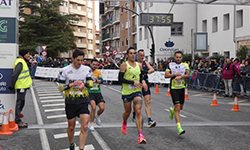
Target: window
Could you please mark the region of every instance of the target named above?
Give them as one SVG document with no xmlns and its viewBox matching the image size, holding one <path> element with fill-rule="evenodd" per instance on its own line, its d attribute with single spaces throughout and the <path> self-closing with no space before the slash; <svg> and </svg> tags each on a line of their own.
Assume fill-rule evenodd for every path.
<svg viewBox="0 0 250 150">
<path fill-rule="evenodd" d="M 152 7 L 153 6 L 153 2 L 150 2 L 150 7 Z"/>
<path fill-rule="evenodd" d="M 78 39 L 78 43 L 82 43 L 81 39 Z"/>
<path fill-rule="evenodd" d="M 128 46 L 128 38 L 126 38 L 126 46 Z"/>
<path fill-rule="evenodd" d="M 88 43 L 91 44 L 92 44 L 92 40 L 88 40 Z"/>
<path fill-rule="evenodd" d="M 89 49 L 88 54 L 92 54 L 94 53 L 90 50 Z"/>
<path fill-rule="evenodd" d="M 203 32 L 207 32 L 207 20 L 203 20 L 202 23 L 202 30 Z"/>
<path fill-rule="evenodd" d="M 224 57 L 226 57 L 230 58 L 230 51 L 224 51 Z"/>
<path fill-rule="evenodd" d="M 73 8 L 73 4 L 70 4 L 70 8 Z"/>
<path fill-rule="evenodd" d="M 63 2 L 63 6 L 67 6 L 67 2 Z"/>
<path fill-rule="evenodd" d="M 92 33 L 92 29 L 90 29 L 89 28 L 88 33 Z"/>
<path fill-rule="evenodd" d="M 124 46 L 124 42 L 122 38 L 122 46 Z"/>
<path fill-rule="evenodd" d="M 81 6 L 77 6 L 77 10 L 81 10 Z"/>
<path fill-rule="evenodd" d="M 226 30 L 230 29 L 229 28 L 229 21 L 230 23 L 229 18 L 229 14 L 225 14 L 223 18 L 224 20 L 223 19 L 224 25 L 223 29 Z"/>
<path fill-rule="evenodd" d="M 144 27 L 144 39 L 147 39 L 148 37 L 148 31 L 147 27 Z"/>
<path fill-rule="evenodd" d="M 236 27 L 242 27 L 243 25 L 243 10 L 240 10 L 236 12 L 236 21 L 237 19 L 236 23 L 237 23 Z"/>
<path fill-rule="evenodd" d="M 87 10 L 88 12 L 92 12 L 92 8 L 89 8 L 88 6 Z"/>
<path fill-rule="evenodd" d="M 129 28 L 128 27 L 128 20 L 126 20 L 125 25 L 125 29 Z"/>
<path fill-rule="evenodd" d="M 80 27 L 78 27 L 78 32 L 82 32 L 82 28 Z"/>
<path fill-rule="evenodd" d="M 182 35 L 183 33 L 182 34 L 183 30 L 183 24 L 181 21 L 180 23 L 176 22 L 172 24 L 171 29 L 171 35 L 175 36 L 176 35 Z"/>
<path fill-rule="evenodd" d="M 121 47 L 120 46 L 120 42 L 121 41 L 117 40 L 116 45 L 117 48 Z"/>
<path fill-rule="evenodd" d="M 213 19 L 212 17 L 212 32 L 217 32 L 218 30 L 218 17 L 214 17 Z"/>
<path fill-rule="evenodd" d="M 143 40 L 142 39 L 142 28 L 140 28 L 139 31 L 139 41 Z"/>
<path fill-rule="evenodd" d="M 121 24 L 121 30 L 123 30 L 123 21 Z"/>
</svg>

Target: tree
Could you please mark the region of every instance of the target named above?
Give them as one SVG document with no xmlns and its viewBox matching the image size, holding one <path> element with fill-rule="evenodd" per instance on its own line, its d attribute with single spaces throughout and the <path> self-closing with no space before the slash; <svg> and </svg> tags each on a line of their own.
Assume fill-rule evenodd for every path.
<svg viewBox="0 0 250 150">
<path fill-rule="evenodd" d="M 78 19 L 73 15 L 62 15 L 58 13 L 58 9 L 62 2 L 62 0 L 48 0 L 50 1 L 42 0 L 30 0 L 28 1 L 24 0 L 20 0 L 20 9 L 25 8 L 29 8 L 32 14 L 26 14 L 20 11 L 19 15 L 24 18 L 24 21 L 19 21 L 19 26 L 20 24 L 19 31 L 20 34 L 19 39 L 19 43 L 20 49 L 25 48 L 29 50 L 31 54 L 35 54 L 35 47 L 43 45 L 47 45 L 47 50 L 48 56 L 53 57 L 57 57 L 59 52 L 69 52 L 67 51 L 76 47 L 74 33 L 73 35 L 73 30 L 70 25 L 72 21 L 77 21 Z"/>
<path fill-rule="evenodd" d="M 240 47 L 236 52 L 237 59 L 238 58 L 241 60 L 246 59 L 246 55 L 248 54 L 248 50 L 247 46 L 243 46 L 241 45 Z"/>
</svg>

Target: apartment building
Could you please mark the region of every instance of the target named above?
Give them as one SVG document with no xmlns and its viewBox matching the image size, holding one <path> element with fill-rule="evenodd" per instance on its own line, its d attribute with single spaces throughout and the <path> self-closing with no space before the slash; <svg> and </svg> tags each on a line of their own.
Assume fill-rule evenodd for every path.
<svg viewBox="0 0 250 150">
<path fill-rule="evenodd" d="M 97 56 L 96 55 L 96 41 L 95 36 L 96 38 L 95 18 L 95 4 L 94 6 L 95 1 L 87 0 L 63 0 L 63 6 L 60 6 L 59 10 L 61 15 L 72 14 L 76 14 L 80 21 L 72 23 L 72 27 L 74 30 L 74 35 L 76 39 L 76 45 L 77 49 L 84 51 L 86 60 L 87 59 L 92 59 Z M 74 51 L 70 49 L 68 53 L 60 53 L 60 58 L 67 57 L 71 57 L 73 52 Z"/>
<path fill-rule="evenodd" d="M 134 22 L 134 17 L 133 13 L 125 9 L 117 8 L 122 6 L 131 9 L 135 8 L 135 4 L 134 2 L 130 2 L 124 1 L 106 1 L 105 4 L 106 8 L 105 9 L 105 14 L 101 16 L 101 35 L 102 41 L 101 45 L 102 55 L 105 56 L 105 52 L 106 52 L 105 46 L 109 46 L 111 47 L 109 51 L 112 52 L 115 48 L 119 53 L 116 57 L 116 58 L 120 58 L 126 51 L 129 47 L 134 46 L 136 49 L 136 30 Z"/>
</svg>

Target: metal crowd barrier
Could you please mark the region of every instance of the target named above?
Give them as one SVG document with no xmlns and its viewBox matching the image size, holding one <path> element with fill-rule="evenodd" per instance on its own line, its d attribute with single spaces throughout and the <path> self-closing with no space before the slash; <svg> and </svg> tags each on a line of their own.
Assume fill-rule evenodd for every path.
<svg viewBox="0 0 250 150">
<path fill-rule="evenodd" d="M 223 94 L 225 91 L 224 83 L 221 77 L 221 75 L 219 72 L 218 74 L 212 73 L 201 73 L 203 72 L 194 71 L 193 76 L 188 79 L 186 79 L 187 87 L 191 89 L 197 89 L 203 91 L 214 92 L 219 94 Z M 242 76 L 241 78 L 239 77 L 234 77 L 232 84 L 233 89 L 233 93 L 236 95 L 242 95 L 249 96 L 250 98 L 250 76 Z"/>
</svg>

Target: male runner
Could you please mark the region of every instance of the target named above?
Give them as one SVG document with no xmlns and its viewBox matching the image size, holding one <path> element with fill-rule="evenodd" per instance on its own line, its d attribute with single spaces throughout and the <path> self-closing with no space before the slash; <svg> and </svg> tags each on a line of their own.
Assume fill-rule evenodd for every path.
<svg viewBox="0 0 250 150">
<path fill-rule="evenodd" d="M 148 87 L 148 89 L 146 92 L 143 88 L 142 91 L 142 93 L 144 98 L 145 106 L 145 111 L 147 115 L 148 119 L 148 128 L 150 128 L 156 126 L 156 121 L 153 121 L 151 118 L 151 107 L 150 102 L 151 96 L 150 87 L 149 89 L 148 75 L 146 74 L 150 74 L 154 72 L 154 70 L 152 66 L 145 60 L 143 60 L 145 55 L 144 50 L 142 49 L 140 49 L 137 54 L 137 59 L 139 64 L 141 64 L 143 69 L 142 68 L 142 73 L 144 77 L 143 77 L 145 80 Z M 136 118 L 135 112 L 133 112 L 132 119 L 133 122 L 135 122 Z"/>
<path fill-rule="evenodd" d="M 132 100 L 135 109 L 136 115 L 136 123 L 138 131 L 139 136 L 138 141 L 139 144 L 145 144 L 146 142 L 142 132 L 143 123 L 142 114 L 141 116 L 142 98 L 141 89 L 144 88 L 146 92 L 147 90 L 147 86 L 146 81 L 142 80 L 142 76 L 141 71 L 142 67 L 139 63 L 135 61 L 136 52 L 134 48 L 130 47 L 127 51 L 128 60 L 125 62 L 121 64 L 120 69 L 118 80 L 122 83 L 122 96 L 124 108 L 125 110 L 123 114 L 123 118 L 121 130 L 123 134 L 127 134 L 127 120 L 131 112 L 131 106 Z"/>
<path fill-rule="evenodd" d="M 182 129 L 180 123 L 180 110 L 184 109 L 183 108 L 184 102 L 185 88 L 186 86 L 185 79 L 190 77 L 189 65 L 186 63 L 182 63 L 181 61 L 183 57 L 182 56 L 182 52 L 180 51 L 176 51 L 174 55 L 175 62 L 172 62 L 168 64 L 165 72 L 165 78 L 171 78 L 170 83 L 170 91 L 172 99 L 174 106 L 174 110 L 171 106 L 170 109 L 170 114 L 169 116 L 171 120 L 175 117 L 176 122 L 177 124 L 178 134 L 180 135 L 185 133 L 185 130 Z"/>
<path fill-rule="evenodd" d="M 75 150 L 75 144 L 73 139 L 74 137 L 74 133 L 76 117 L 80 117 L 81 127 L 81 131 L 79 137 L 79 150 L 83 150 L 87 139 L 88 132 L 89 110 L 88 111 L 89 94 L 87 88 L 93 87 L 92 75 L 92 71 L 91 70 L 88 66 L 84 66 L 82 65 L 84 58 L 84 52 L 79 50 L 75 50 L 73 53 L 72 60 L 73 63 L 63 68 L 62 69 L 60 73 L 58 78 L 61 93 L 63 90 L 65 94 L 65 109 L 68 122 L 68 126 L 67 130 L 68 138 L 70 145 L 70 150 Z"/>
<path fill-rule="evenodd" d="M 97 69 L 98 65 L 98 60 L 96 59 L 92 59 L 90 65 L 92 71 L 92 75 L 93 77 L 94 83 L 92 88 L 88 88 L 90 103 L 91 107 L 90 118 L 90 124 L 91 124 L 89 128 L 90 131 L 94 131 L 94 118 L 96 118 L 96 123 L 99 127 L 101 124 L 100 115 L 102 114 L 105 108 L 104 102 L 105 104 L 105 102 L 101 93 L 100 83 L 103 83 L 102 75 L 100 70 Z M 99 109 L 97 112 L 97 114 L 95 117 L 96 105 L 98 105 Z"/>
</svg>

